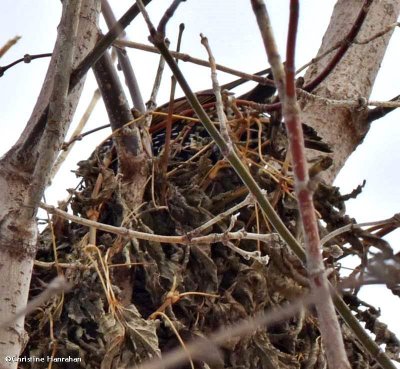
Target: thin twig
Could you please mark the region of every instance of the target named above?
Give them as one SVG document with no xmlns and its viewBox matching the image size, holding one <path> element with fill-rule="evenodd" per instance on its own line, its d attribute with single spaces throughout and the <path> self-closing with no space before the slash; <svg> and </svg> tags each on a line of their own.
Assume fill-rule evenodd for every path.
<svg viewBox="0 0 400 369">
<path fill-rule="evenodd" d="M 336 50 L 341 46 L 344 41 L 342 40 L 336 43 L 336 44 L 325 51 L 319 55 L 313 58 L 307 63 L 305 64 L 297 70 L 296 71 L 296 75 L 300 73 L 307 68 L 313 64 L 314 64 L 321 60 L 331 53 Z"/>
<path fill-rule="evenodd" d="M 398 226 L 400 226 L 399 215 L 397 214 L 392 217 L 387 219 L 377 221 L 361 223 L 357 224 L 349 224 L 335 230 L 331 232 L 327 235 L 321 239 L 320 243 L 321 247 L 333 238 L 337 237 L 339 235 L 350 231 L 354 229 L 359 229 L 363 227 L 372 226 L 383 226 L 391 224 L 398 224 Z"/>
<path fill-rule="evenodd" d="M 193 229 L 195 230 L 190 231 L 189 236 L 191 237 L 196 236 L 200 234 L 206 230 L 208 228 L 221 221 L 225 218 L 235 213 L 242 208 L 249 205 L 253 202 L 252 196 L 248 195 L 243 201 L 237 204 L 224 212 L 219 214 L 213 218 L 197 228 Z"/>
<path fill-rule="evenodd" d="M 70 145 L 77 141 L 79 141 L 83 139 L 85 137 L 89 135 L 104 129 L 112 127 L 111 126 L 111 124 L 104 124 L 106 125 L 99 126 L 93 129 L 87 131 L 83 133 L 77 135 L 76 136 L 74 131 L 74 133 L 69 141 L 64 143 L 63 145 L 63 149 L 67 149 L 69 146 Z"/>
<path fill-rule="evenodd" d="M 22 62 L 26 63 L 30 63 L 33 60 L 41 58 L 51 57 L 52 55 L 52 53 L 46 53 L 42 54 L 34 54 L 36 55 L 25 54 L 24 57 L 17 60 L 5 66 L 0 66 L 0 77 L 3 76 L 6 71 L 10 68 Z"/>
<path fill-rule="evenodd" d="M 222 99 L 221 90 L 217 77 L 215 58 L 214 57 L 207 38 L 201 33 L 201 42 L 206 49 L 209 56 L 209 60 L 211 71 L 211 76 L 213 89 L 216 100 L 215 104 L 218 117 L 220 125 L 221 135 L 226 142 L 229 150 L 232 151 L 233 149 L 233 144 L 231 140 L 227 123 L 227 118 L 224 111 L 224 107 Z M 223 153 L 225 157 L 229 153 Z"/>
<path fill-rule="evenodd" d="M 337 107 L 341 107 L 357 109 L 364 109 L 370 106 L 374 106 L 380 108 L 396 108 L 400 107 L 400 101 L 398 100 L 400 95 L 396 97 L 389 101 L 383 101 L 369 100 L 364 97 L 360 97 L 357 99 L 353 99 L 341 100 L 331 99 L 317 95 L 307 92 L 302 89 L 296 89 L 299 96 L 311 102 L 321 102 L 331 106 Z M 371 116 L 375 111 L 376 109 L 370 111 Z"/>
<path fill-rule="evenodd" d="M 147 101 L 146 106 L 149 112 L 151 112 L 156 108 L 157 104 L 157 97 L 160 87 L 165 66 L 165 62 L 164 58 L 160 55 L 159 63 L 158 66 L 150 98 L 148 102 Z M 149 126 L 150 126 L 151 120 L 150 118 L 148 125 Z"/>
<path fill-rule="evenodd" d="M 25 199 L 25 211 L 32 212 L 32 208 L 36 210 L 49 179 L 50 171 L 70 123 L 68 106 L 67 101 L 70 82 L 70 78 L 73 66 L 73 58 L 76 47 L 76 42 L 81 4 L 81 0 L 72 0 L 63 7 L 63 21 L 59 28 L 59 35 L 64 41 L 57 56 L 57 60 L 54 78 L 53 90 L 50 97 L 46 125 L 39 144 L 39 156 L 35 164 L 32 183 L 29 187 L 28 193 Z"/>
<path fill-rule="evenodd" d="M 149 29 L 153 28 L 155 33 L 155 30 L 154 26 L 153 26 L 149 15 L 147 11 L 143 0 L 137 0 L 136 3 L 144 19 L 146 24 Z"/>
<path fill-rule="evenodd" d="M 216 64 L 216 69 L 222 72 L 237 76 L 244 79 L 254 81 L 259 83 L 263 85 L 269 85 L 273 86 L 274 82 L 266 78 L 256 75 L 244 73 L 240 71 L 218 64 Z M 137 49 L 153 53 L 160 54 L 160 51 L 156 47 L 136 42 L 123 40 L 117 39 L 119 40 L 114 41 L 114 45 L 119 46 L 123 46 Z M 183 61 L 184 62 L 188 62 L 202 66 L 206 67 L 210 67 L 210 63 L 208 61 L 192 57 L 187 54 L 178 52 L 170 51 L 171 55 L 175 58 Z"/>
<path fill-rule="evenodd" d="M 80 134 L 87 123 L 97 103 L 100 98 L 100 92 L 97 88 L 93 93 L 92 98 L 74 131 L 68 143 L 63 145 L 64 151 L 61 152 L 52 168 L 49 179 L 49 183 L 51 182 L 64 162 L 71 151 L 75 143 L 78 139 L 82 139 L 87 134 Z"/>
<path fill-rule="evenodd" d="M 387 33 L 393 30 L 394 28 L 399 27 L 400 27 L 400 22 L 395 22 L 395 23 L 388 25 L 382 30 L 379 32 L 378 32 L 370 37 L 363 40 L 354 39 L 353 43 L 359 45 L 364 45 L 373 41 L 378 38 L 383 36 Z"/>
<path fill-rule="evenodd" d="M 96 229 L 129 238 L 134 238 L 161 243 L 178 244 L 187 244 L 210 243 L 224 242 L 228 240 L 240 240 L 245 239 L 265 242 L 268 243 L 278 238 L 276 234 L 261 234 L 248 232 L 241 230 L 233 232 L 214 233 L 203 236 L 190 237 L 189 235 L 175 236 L 169 236 L 159 235 L 132 230 L 124 227 L 117 227 L 101 223 L 73 215 L 45 203 L 41 203 L 40 207 L 50 213 L 84 226 L 96 228 Z"/>
<path fill-rule="evenodd" d="M 306 85 L 302 88 L 308 92 L 310 92 L 318 86 L 331 72 L 340 61 L 356 37 L 368 13 L 370 7 L 373 1 L 371 0 L 365 0 L 357 17 L 353 25 L 342 42 L 336 53 L 328 63 L 322 72 Z"/>
<path fill-rule="evenodd" d="M 46 262 L 38 260 L 35 260 L 34 263 L 35 266 L 48 269 L 58 267 L 56 268 L 75 269 L 89 269 L 92 267 L 78 262 L 66 263 L 54 262 L 56 261 L 50 262 Z"/>
<path fill-rule="evenodd" d="M 122 70 L 125 77 L 125 82 L 128 88 L 134 106 L 142 115 L 145 111 L 145 107 L 140 90 L 136 77 L 129 58 L 127 55 L 125 48 L 116 48 L 118 59 L 119 64 Z M 118 23 L 111 8 L 107 0 L 101 0 L 102 8 L 102 12 L 105 20 L 109 29 Z M 122 37 L 126 37 L 126 32 L 122 28 L 121 33 Z"/>
<path fill-rule="evenodd" d="M 71 91 L 74 87 L 88 71 L 98 60 L 110 46 L 120 34 L 132 21 L 139 13 L 138 5 L 135 2 L 127 11 L 109 31 L 109 32 L 100 39 L 93 50 L 89 53 L 74 71 L 71 76 L 70 87 Z M 147 6 L 152 0 L 142 0 Z"/>
<path fill-rule="evenodd" d="M 166 123 L 165 137 L 164 150 L 162 158 L 161 167 L 161 173 L 163 181 L 161 190 L 164 195 L 166 192 L 167 180 L 166 176 L 168 167 L 169 160 L 171 139 L 172 131 L 172 122 L 174 110 L 174 106 L 176 87 L 176 79 L 172 74 L 171 78 L 170 97 L 168 108 Z M 182 38 L 185 27 L 182 22 L 179 27 L 179 31 L 177 44 L 176 51 L 179 52 L 181 47 Z M 165 204 L 165 197 L 162 202 Z M 178 63 L 178 59 L 176 62 Z"/>
<path fill-rule="evenodd" d="M 316 63 L 337 49 L 346 42 L 346 37 L 338 42 L 333 46 L 316 57 L 310 60 L 309 62 L 305 64 L 296 71 L 296 75 L 298 74 L 311 65 Z M 389 32 L 395 28 L 400 26 L 400 22 L 397 22 L 390 25 L 389 25 L 379 32 L 366 39 L 362 40 L 358 40 L 357 38 L 352 42 L 353 44 L 362 45 L 369 43 L 374 40 L 384 35 Z"/>
</svg>

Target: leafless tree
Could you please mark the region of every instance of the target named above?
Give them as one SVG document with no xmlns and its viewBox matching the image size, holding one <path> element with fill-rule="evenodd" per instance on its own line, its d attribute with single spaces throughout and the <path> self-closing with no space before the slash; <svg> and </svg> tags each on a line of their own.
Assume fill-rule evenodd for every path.
<svg viewBox="0 0 400 369">
<path fill-rule="evenodd" d="M 219 88 L 216 72 L 227 68 L 216 65 L 207 38 L 201 38 L 209 54 L 209 61 L 201 61 L 168 49 L 165 28 L 181 1 L 174 0 L 156 28 L 144 9 L 150 1 L 137 1 L 117 23 L 106 0 L 65 0 L 58 35 L 42 90 L 24 131 L 13 147 L 0 160 L 0 280 L 1 292 L 0 367 L 16 368 L 19 360 L 3 360 L 18 357 L 24 349 L 24 357 L 80 357 L 82 367 L 123 368 L 139 364 L 180 344 L 192 367 L 323 368 L 371 367 L 377 363 L 384 368 L 394 368 L 390 358 L 399 359 L 399 341 L 377 318 L 379 313 L 356 297 L 360 283 L 384 282 L 398 296 L 399 260 L 383 237 L 400 224 L 396 217 L 363 229 L 346 217 L 341 208 L 344 197 L 331 184 L 345 162 L 367 134 L 371 123 L 397 107 L 397 99 L 372 109 L 369 97 L 400 11 L 400 2 L 393 0 L 338 0 L 318 54 L 302 77 L 295 80 L 295 49 L 298 1 L 290 1 L 291 8 L 285 66 L 277 52 L 264 1 L 251 1 L 272 70 L 256 76 L 228 70 L 242 78 L 223 87 L 230 89 L 250 78 L 261 84 L 236 100 Z M 61 150 L 66 149 L 65 138 L 82 90 L 86 73 L 92 67 L 107 111 L 112 133 L 111 139 L 99 144 L 90 158 L 78 163 L 82 183 L 67 202 L 55 208 L 41 202 Z M 169 104 L 156 108 L 151 100 L 145 107 L 125 46 L 161 53 L 160 70 L 165 61 L 174 73 Z M 194 95 L 175 62 L 181 58 L 211 67 L 214 89 Z M 25 309 L 29 296 L 34 297 L 55 277 L 65 275 L 73 288 L 51 297 L 37 310 L 24 330 L 25 315 L 34 308 Z M 141 13 L 145 17 L 153 47 L 116 40 L 132 20 Z M 349 279 L 343 280 L 336 260 L 352 253 L 360 256 L 360 268 Z M 134 105 L 131 110 L 108 47 L 113 44 Z M 39 233 L 37 215 L 40 206 L 53 216 L 46 229 Z M 212 331 L 252 317 L 256 318 L 226 335 Z M 292 301 L 297 301 L 272 318 L 263 314 L 272 308 Z M 101 8 L 110 31 L 101 36 L 98 23 Z M 352 309 L 377 337 L 375 343 L 351 313 Z M 187 97 L 175 100 L 174 84 L 179 83 Z M 186 130 L 201 126 L 189 141 Z M 390 259 L 391 273 L 379 270 Z M 326 228 L 317 222 L 316 214 L 327 223 Z M 221 350 L 213 349 L 212 341 L 221 345 Z M 306 309 L 312 303 L 317 313 Z M 386 354 L 378 348 L 384 342 Z M 50 334 L 39 333 L 44 326 Z M 368 252 L 374 246 L 380 253 Z"/>
</svg>

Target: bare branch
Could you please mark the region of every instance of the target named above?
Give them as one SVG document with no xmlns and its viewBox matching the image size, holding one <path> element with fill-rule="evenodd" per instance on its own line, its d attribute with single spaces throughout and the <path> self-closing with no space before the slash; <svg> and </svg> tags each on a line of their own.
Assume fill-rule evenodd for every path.
<svg viewBox="0 0 400 369">
<path fill-rule="evenodd" d="M 145 113 L 145 107 L 140 90 L 133 68 L 124 48 L 121 49 L 117 48 L 116 49 L 119 65 L 120 65 L 125 77 L 125 81 L 130 93 L 131 98 L 133 102 L 134 107 L 141 113 Z M 113 12 L 107 0 L 102 0 L 102 12 L 105 20 L 109 29 L 111 29 L 117 22 Z M 125 32 L 126 31 L 122 30 L 122 36 L 125 37 Z"/>
<path fill-rule="evenodd" d="M 210 48 L 207 37 L 206 37 L 201 34 L 201 42 L 206 49 L 209 56 L 209 60 L 211 71 L 211 76 L 213 89 L 216 100 L 216 104 L 215 104 L 219 122 L 220 124 L 221 135 L 225 140 L 228 146 L 228 148 L 231 152 L 233 149 L 233 144 L 231 140 L 227 123 L 227 119 L 224 111 L 224 107 L 222 99 L 221 90 L 217 77 L 216 66 L 215 59 Z M 225 157 L 229 153 L 223 153 Z"/>
<path fill-rule="evenodd" d="M 219 233 L 220 234 L 214 233 L 203 236 L 199 236 L 191 237 L 190 235 L 174 236 L 169 236 L 159 235 L 132 230 L 124 227 L 117 227 L 101 223 L 73 215 L 47 204 L 41 203 L 40 207 L 45 210 L 50 214 L 54 214 L 63 218 L 82 225 L 125 237 L 170 244 L 174 243 L 179 244 L 215 243 L 220 242 L 224 242 L 228 240 L 238 240 L 245 239 L 259 241 L 268 243 L 277 238 L 277 234 L 261 234 L 242 231 Z"/>
<path fill-rule="evenodd" d="M 152 111 L 156 108 L 157 104 L 157 97 L 161 83 L 165 65 L 165 61 L 163 57 L 160 54 L 159 62 L 152 90 L 149 101 L 146 104 L 147 109 L 151 112 Z M 149 127 L 151 123 L 151 119 L 148 124 Z"/>
<path fill-rule="evenodd" d="M 316 57 L 312 59 L 297 70 L 296 75 L 313 64 L 317 63 L 317 62 L 325 57 L 337 49 L 346 42 L 346 36 L 344 39 L 338 42 L 333 46 L 328 49 Z M 395 28 L 400 26 L 400 22 L 397 22 L 389 25 L 379 32 L 368 38 L 363 40 L 354 39 L 352 43 L 359 45 L 363 45 L 373 41 L 374 40 L 385 35 L 387 33 L 391 31 Z"/>
<path fill-rule="evenodd" d="M 172 74 L 171 79 L 170 96 L 167 115 L 165 137 L 164 150 L 162 158 L 161 169 L 162 179 L 163 177 L 162 192 L 164 193 L 166 192 L 167 180 L 166 175 L 168 167 L 172 130 L 172 122 L 174 110 L 175 95 L 176 87 L 176 79 Z M 182 38 L 185 27 L 182 22 L 179 27 L 179 31 L 177 43 L 176 51 L 179 52 L 181 47 Z M 164 200 L 165 203 L 165 197 Z"/>
<path fill-rule="evenodd" d="M 243 201 L 220 214 L 210 220 L 197 228 L 193 230 L 189 233 L 189 237 L 193 237 L 198 235 L 200 234 L 208 228 L 219 222 L 225 218 L 237 212 L 242 208 L 249 205 L 253 202 L 252 196 L 248 195 Z"/>
<path fill-rule="evenodd" d="M 256 74 L 255 75 L 244 73 L 240 71 L 218 64 L 216 64 L 216 69 L 223 72 L 237 76 L 246 80 L 251 80 L 259 83 L 263 85 L 267 85 L 274 86 L 274 82 L 266 78 L 260 76 Z M 156 47 L 135 42 L 131 41 L 122 40 L 118 39 L 113 44 L 117 46 L 125 47 L 129 47 L 153 53 L 160 54 L 160 51 Z M 210 63 L 208 61 L 192 57 L 187 54 L 178 52 L 170 51 L 171 55 L 175 58 L 183 61 L 188 62 L 206 67 L 210 67 Z M 266 69 L 260 72 L 260 75 L 268 73 Z"/>
<path fill-rule="evenodd" d="M 165 36 L 165 34 L 166 26 L 168 22 L 173 16 L 178 7 L 179 7 L 180 3 L 185 1 L 187 0 L 174 0 L 169 8 L 167 9 L 159 23 L 157 30 L 157 34 L 158 33 Z"/>
<path fill-rule="evenodd" d="M 388 25 L 382 30 L 379 32 L 378 32 L 370 37 L 362 40 L 355 39 L 353 42 L 355 44 L 360 45 L 364 45 L 373 41 L 378 38 L 383 36 L 387 33 L 392 31 L 394 28 L 399 27 L 400 27 L 400 22 L 395 22 L 395 23 Z"/>
<path fill-rule="evenodd" d="M 29 63 L 33 60 L 41 58 L 51 57 L 53 55 L 50 53 L 45 53 L 43 54 L 37 54 L 33 55 L 25 54 L 24 57 L 17 60 L 5 66 L 0 66 L 0 77 L 3 76 L 6 71 L 10 68 L 16 65 L 21 62 L 28 63 Z M 0 51 L 1 53 L 1 49 Z"/>
<path fill-rule="evenodd" d="M 57 57 L 53 88 L 50 98 L 49 109 L 46 126 L 38 148 L 39 156 L 37 160 L 28 193 L 25 199 L 26 210 L 30 213 L 35 212 L 48 182 L 51 168 L 57 155 L 63 141 L 70 122 L 69 117 L 69 111 L 67 107 L 67 100 L 69 89 L 70 76 L 72 71 L 74 53 L 76 46 L 76 38 L 81 4 L 81 0 L 73 0 L 63 7 L 63 21 L 59 30 L 59 37 L 63 40 L 63 44 L 59 51 Z"/>
<path fill-rule="evenodd" d="M 291 0 L 286 57 L 286 83 L 283 82 L 284 74 L 283 69 L 266 6 L 262 0 L 251 0 L 264 44 L 276 83 L 280 99 L 283 103 L 283 114 L 289 140 L 290 151 L 292 158 L 295 183 L 295 190 L 302 222 L 307 260 L 307 268 L 313 292 L 318 298 L 316 306 L 320 323 L 320 329 L 327 357 L 329 368 L 350 368 L 346 354 L 338 320 L 336 315 L 322 258 L 317 221 L 313 201 L 313 194 L 309 184 L 309 178 L 304 143 L 304 138 L 300 116 L 300 109 L 296 100 L 295 71 L 295 51 L 297 32 L 299 9 L 298 0 Z"/>
<path fill-rule="evenodd" d="M 356 224 L 349 224 L 335 230 L 331 232 L 320 240 L 321 247 L 325 244 L 330 240 L 334 238 L 343 233 L 351 231 L 355 229 L 359 229 L 363 227 L 372 226 L 380 226 L 393 225 L 397 227 L 400 227 L 400 218 L 399 214 L 396 214 L 392 217 L 387 219 L 376 221 L 362 223 Z"/>
<path fill-rule="evenodd" d="M 74 71 L 71 77 L 71 90 L 80 80 L 96 62 L 107 49 L 121 33 L 123 29 L 125 29 L 139 13 L 138 5 L 135 2 L 128 10 L 109 31 L 106 35 L 102 37 L 96 45 L 96 46 L 79 65 Z M 150 0 L 143 0 L 146 5 L 152 1 Z"/>
<path fill-rule="evenodd" d="M 73 133 L 69 142 L 65 146 L 65 150 L 60 153 L 55 163 L 52 168 L 49 179 L 49 182 L 51 182 L 57 173 L 71 151 L 75 143 L 78 139 L 84 137 L 81 133 L 94 109 L 97 103 L 100 98 L 100 92 L 97 88 L 93 94 L 91 101 L 90 101 L 86 110 L 80 120 Z"/>
</svg>

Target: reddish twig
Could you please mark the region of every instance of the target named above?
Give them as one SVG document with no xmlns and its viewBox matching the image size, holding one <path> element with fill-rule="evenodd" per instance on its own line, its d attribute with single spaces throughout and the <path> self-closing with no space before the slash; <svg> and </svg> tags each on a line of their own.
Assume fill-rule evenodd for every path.
<svg viewBox="0 0 400 369">
<path fill-rule="evenodd" d="M 296 98 L 295 73 L 295 50 L 297 34 L 299 13 L 299 6 L 298 1 L 290 0 L 290 14 L 288 32 L 285 69 L 286 75 L 286 94 L 289 99 Z"/>
<path fill-rule="evenodd" d="M 320 74 L 310 82 L 302 88 L 306 91 L 309 92 L 315 89 L 331 72 L 340 61 L 356 37 L 368 13 L 370 7 L 372 3 L 372 0 L 365 0 L 363 5 L 352 27 L 342 42 L 341 45 L 331 60 Z"/>
<path fill-rule="evenodd" d="M 297 102 L 295 80 L 295 51 L 299 11 L 299 5 L 298 0 L 290 0 L 290 11 L 286 61 L 286 74 L 283 73 L 283 68 L 273 34 L 269 17 L 264 2 L 260 0 L 252 0 L 253 9 L 257 19 L 264 44 L 277 86 L 280 100 L 282 101 L 283 115 L 288 135 L 290 151 L 292 158 L 295 183 L 295 188 L 303 229 L 308 271 L 313 293 L 319 300 L 315 302 L 320 324 L 320 329 L 323 340 L 329 368 L 350 368 L 344 346 L 339 324 L 330 292 L 329 284 L 323 263 L 317 222 L 313 200 L 313 192 L 311 188 L 306 159 L 303 134 L 300 116 L 300 109 Z"/>
</svg>

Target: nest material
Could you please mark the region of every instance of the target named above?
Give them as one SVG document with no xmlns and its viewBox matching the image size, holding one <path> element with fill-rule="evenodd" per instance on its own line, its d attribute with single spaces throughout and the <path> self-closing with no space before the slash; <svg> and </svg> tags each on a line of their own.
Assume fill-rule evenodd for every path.
<svg viewBox="0 0 400 369">
<path fill-rule="evenodd" d="M 58 263 L 71 263 L 63 272 L 76 287 L 61 299 L 55 298 L 27 320 L 27 329 L 30 339 L 25 350 L 27 356 L 81 357 L 82 361 L 73 365 L 53 363 L 53 368 L 123 368 L 137 364 L 180 345 L 172 325 L 185 342 L 209 334 L 217 329 L 291 301 L 308 291 L 307 275 L 303 265 L 277 237 L 267 244 L 249 240 L 232 241 L 233 245 L 247 252 L 257 251 L 269 257 L 268 265 L 259 258 L 247 258 L 221 243 L 178 245 L 127 239 L 97 231 L 97 251 L 86 249 L 88 229 L 55 217 L 53 223 Z M 163 151 L 163 136 L 154 139 L 155 155 L 153 177 L 149 179 L 143 206 L 127 214 L 120 205 L 118 197 L 117 165 L 112 142 L 105 143 L 88 160 L 80 162 L 76 173 L 82 180 L 78 190 L 72 191 L 71 208 L 75 214 L 86 218 L 95 213 L 98 221 L 117 226 L 123 225 L 160 235 L 185 235 L 244 199 L 248 192 L 234 171 L 225 161 L 200 124 L 188 124 L 182 121 L 175 124 L 177 128 L 171 147 L 166 177 L 160 174 Z M 256 331 L 245 337 L 233 337 L 223 345 L 217 355 L 209 355 L 195 361 L 195 368 L 325 368 L 326 364 L 315 312 L 305 310 L 290 319 Z M 286 225 L 297 237 L 301 237 L 290 166 L 287 160 L 287 140 L 283 126 L 271 123 L 268 117 L 244 111 L 241 119 L 231 119 L 231 134 L 240 155 Z M 351 220 L 344 213 L 344 198 L 335 187 L 320 185 L 315 194 L 316 208 L 329 231 Z M 340 279 L 338 259 L 353 253 L 363 258 L 367 253 L 361 234 L 348 233 L 326 247 L 324 254 L 327 266 L 335 269 L 330 278 L 335 285 Z M 225 232 L 229 228 L 270 234 L 271 228 L 256 205 L 243 207 L 235 221 L 224 219 L 206 230 L 202 234 Z M 55 268 L 43 268 L 43 262 L 54 262 L 51 228 L 47 227 L 40 236 L 40 249 L 37 258 L 42 264 L 34 269 L 31 294 L 36 296 L 57 273 Z M 375 362 L 358 343 L 347 328 L 343 326 L 346 348 L 354 368 L 374 367 Z M 372 332 L 377 325 L 379 312 L 371 306 L 360 310 L 363 303 L 350 291 L 346 297 L 362 320 L 368 322 Z M 380 325 L 380 343 L 386 343 L 395 357 L 399 351 L 399 341 Z M 103 178 L 101 191 L 93 196 L 95 184 L 100 174 Z M 179 299 L 179 293 L 198 292 L 210 295 L 186 295 Z M 306 140 L 318 142 L 313 131 L 309 131 Z M 153 313 L 157 311 L 164 313 L 169 320 Z M 104 267 L 107 263 L 127 266 Z M 321 233 L 327 232 L 321 225 Z"/>
</svg>

